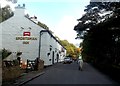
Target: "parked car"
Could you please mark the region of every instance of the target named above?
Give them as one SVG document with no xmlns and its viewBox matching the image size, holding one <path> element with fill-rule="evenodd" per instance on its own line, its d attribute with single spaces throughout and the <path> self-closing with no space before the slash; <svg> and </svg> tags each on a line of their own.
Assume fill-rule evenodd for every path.
<svg viewBox="0 0 120 86">
<path fill-rule="evenodd" d="M 65 57 L 63 62 L 64 64 L 68 63 L 68 64 L 72 63 L 72 59 L 70 57 L 66 57 L 66 59 Z"/>
</svg>

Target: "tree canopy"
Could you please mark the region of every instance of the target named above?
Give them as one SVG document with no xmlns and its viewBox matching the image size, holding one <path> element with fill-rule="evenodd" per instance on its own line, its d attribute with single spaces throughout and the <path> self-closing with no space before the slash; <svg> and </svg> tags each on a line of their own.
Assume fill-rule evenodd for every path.
<svg viewBox="0 0 120 86">
<path fill-rule="evenodd" d="M 67 56 L 70 56 L 74 59 L 78 58 L 78 56 L 80 53 L 80 49 L 75 46 L 74 44 L 70 43 L 66 40 L 60 40 L 60 42 L 67 50 Z"/>
<path fill-rule="evenodd" d="M 78 23 L 74 28 L 75 31 L 77 31 L 77 38 L 79 38 L 84 39 L 82 44 L 83 48 L 82 56 L 83 54 L 83 56 L 87 61 L 99 64 L 110 64 L 110 65 L 114 64 L 118 66 L 119 66 L 120 62 L 120 23 L 119 25 L 120 19 L 120 2 L 90 2 L 90 4 L 86 6 L 85 10 L 84 11 L 86 12 L 82 17 L 78 19 Z"/>
<path fill-rule="evenodd" d="M 6 6 L 2 8 L 0 6 L 0 23 L 6 20 L 14 15 L 14 14 L 11 9 L 9 5 Z"/>
</svg>

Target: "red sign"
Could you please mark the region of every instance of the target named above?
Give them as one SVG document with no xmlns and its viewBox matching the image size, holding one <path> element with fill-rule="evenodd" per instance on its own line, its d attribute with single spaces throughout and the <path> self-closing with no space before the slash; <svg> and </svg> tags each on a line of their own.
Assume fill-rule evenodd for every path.
<svg viewBox="0 0 120 86">
<path fill-rule="evenodd" d="M 32 34 L 29 32 L 25 32 L 24 31 L 23 36 L 30 36 Z"/>
</svg>

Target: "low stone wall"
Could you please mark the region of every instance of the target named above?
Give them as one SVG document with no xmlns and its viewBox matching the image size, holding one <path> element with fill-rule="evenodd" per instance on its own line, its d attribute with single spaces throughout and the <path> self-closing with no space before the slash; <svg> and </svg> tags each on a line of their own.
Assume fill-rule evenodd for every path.
<svg viewBox="0 0 120 86">
<path fill-rule="evenodd" d="M 4 67 L 2 70 L 2 80 L 3 82 L 10 81 L 11 81 L 19 77 L 19 76 L 25 71 L 19 68 L 21 67 L 17 66 L 12 66 L 14 67 L 11 67 L 7 68 L 9 67 Z"/>
<path fill-rule="evenodd" d="M 42 60 L 40 60 L 38 66 L 38 70 L 43 70 L 44 66 L 44 61 Z"/>
<path fill-rule="evenodd" d="M 19 77 L 20 75 L 26 71 L 25 69 L 21 69 L 19 65 L 18 66 L 4 67 L 2 69 L 2 81 L 4 82 L 8 81 L 6 82 L 12 81 Z M 43 60 L 39 60 L 38 66 L 37 70 L 38 69 L 37 71 L 40 71 L 38 70 L 42 71 L 44 67 L 44 61 Z"/>
</svg>

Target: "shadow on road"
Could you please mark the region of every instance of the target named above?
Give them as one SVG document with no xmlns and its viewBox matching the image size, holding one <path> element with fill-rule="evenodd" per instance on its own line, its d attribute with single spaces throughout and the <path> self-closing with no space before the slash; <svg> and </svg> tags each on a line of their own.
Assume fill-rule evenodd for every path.
<svg viewBox="0 0 120 86">
<path fill-rule="evenodd" d="M 83 67 L 83 71 L 81 71 L 78 69 L 78 65 L 77 62 L 72 62 L 74 63 L 68 64 L 58 63 L 53 65 L 53 66 L 46 67 L 44 70 L 45 72 L 46 73 L 28 83 L 26 84 L 114 84 L 112 85 L 116 84 L 116 82 L 100 72 L 93 67 L 87 63 L 84 63 Z"/>
</svg>

